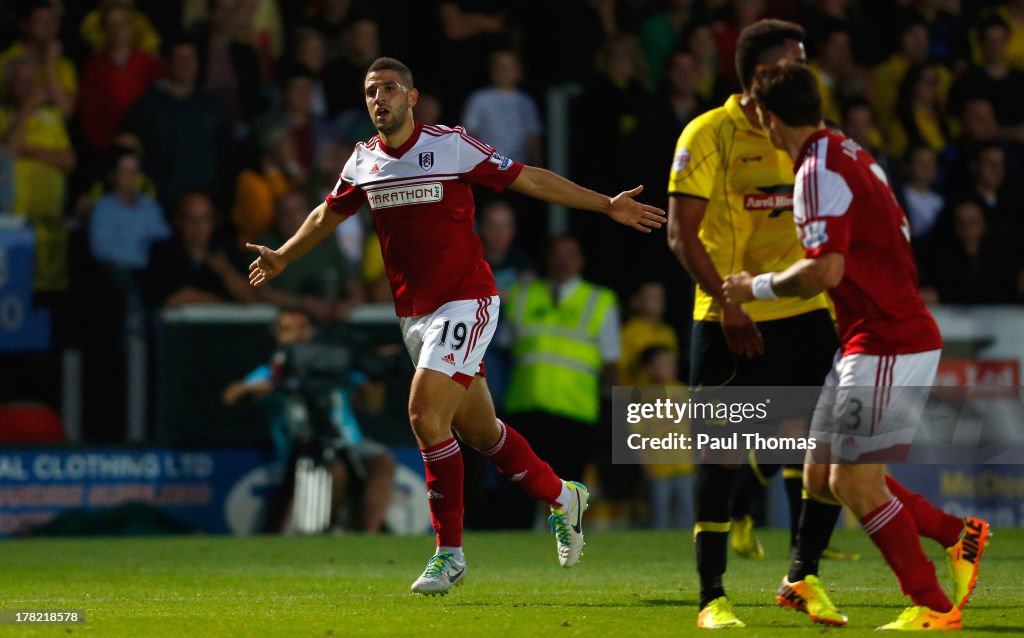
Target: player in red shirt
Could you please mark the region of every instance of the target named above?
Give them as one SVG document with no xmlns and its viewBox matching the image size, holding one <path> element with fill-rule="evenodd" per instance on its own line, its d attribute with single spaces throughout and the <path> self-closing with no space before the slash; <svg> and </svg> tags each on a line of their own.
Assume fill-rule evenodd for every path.
<svg viewBox="0 0 1024 638">
<path fill-rule="evenodd" d="M 812 433 L 824 432 L 832 463 L 808 464 L 804 473 L 807 490 L 818 497 L 840 501 L 855 513 L 899 579 L 903 591 L 915 604 L 881 630 L 960 629 L 961 612 L 977 579 L 978 562 L 989 536 L 988 524 L 977 518 L 958 519 L 943 512 L 887 476 L 881 460 L 899 458 L 913 440 L 913 425 L 920 420 L 926 395 L 921 391 L 892 394 L 892 387 L 909 386 L 925 387 L 933 385 L 942 344 L 938 328 L 917 292 L 917 273 L 909 242 L 909 226 L 883 171 L 868 153 L 844 135 L 827 129 L 822 122 L 821 102 L 814 76 L 804 65 L 792 64 L 759 73 L 754 88 L 759 117 L 775 146 L 789 153 L 795 165 L 794 215 L 806 257 L 784 271 L 751 277 L 747 272 L 727 276 L 722 289 L 730 304 L 788 296 L 810 297 L 827 289 L 835 305 L 841 345 L 811 426 Z M 779 603 L 815 616 L 816 606 L 828 600 L 817 576 L 817 561 L 823 549 L 798 540 L 797 553 L 777 596 Z M 943 591 L 917 537 L 921 533 L 946 547 L 955 587 L 954 602 Z"/>
<path fill-rule="evenodd" d="M 325 202 L 313 210 L 301 228 L 276 251 L 265 246 L 247 245 L 260 256 L 250 266 L 250 284 L 260 286 L 332 233 L 335 226 L 367 203 L 371 207 L 406 346 L 417 368 L 412 381 L 408 417 L 424 458 L 432 522 L 437 535 L 437 550 L 411 589 L 422 594 L 444 594 L 465 577 L 466 564 L 462 549 L 463 461 L 453 430 L 463 442 L 493 460 L 500 473 L 517 483 L 530 495 L 549 504 L 560 564 L 569 568 L 578 561 L 584 547 L 580 521 L 590 495 L 581 484 L 560 479 L 517 432 L 497 418 L 483 374 L 482 356 L 495 331 L 499 303 L 493 275 L 483 256 L 482 245 L 473 230 L 474 203 L 470 185 L 479 184 L 501 191 L 504 187 L 551 203 L 603 213 L 620 223 L 646 233 L 663 226 L 665 211 L 635 201 L 643 186 L 610 197 L 588 190 L 548 171 L 515 162 L 457 128 L 416 123 L 412 114 L 419 95 L 408 67 L 393 58 L 379 58 L 369 67 L 364 82 L 366 107 L 379 134 L 367 142 L 358 144 L 342 171 L 337 185 Z"/>
</svg>

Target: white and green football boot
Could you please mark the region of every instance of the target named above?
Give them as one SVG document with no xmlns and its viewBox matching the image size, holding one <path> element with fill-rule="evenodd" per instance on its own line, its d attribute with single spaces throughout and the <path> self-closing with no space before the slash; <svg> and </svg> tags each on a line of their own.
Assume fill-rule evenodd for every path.
<svg viewBox="0 0 1024 638">
<path fill-rule="evenodd" d="M 437 595 L 446 595 L 451 588 L 462 584 L 466 571 L 466 562 L 458 562 L 452 552 L 441 550 L 431 557 L 423 573 L 411 586 L 411 592 L 430 596 Z"/>
<path fill-rule="evenodd" d="M 577 564 L 582 556 L 585 543 L 581 525 L 582 514 L 588 509 L 589 491 L 581 483 L 573 481 L 564 482 L 571 494 L 571 501 L 561 509 L 551 508 L 551 514 L 548 519 L 549 527 L 556 537 L 556 545 L 560 566 L 568 568 Z"/>
</svg>

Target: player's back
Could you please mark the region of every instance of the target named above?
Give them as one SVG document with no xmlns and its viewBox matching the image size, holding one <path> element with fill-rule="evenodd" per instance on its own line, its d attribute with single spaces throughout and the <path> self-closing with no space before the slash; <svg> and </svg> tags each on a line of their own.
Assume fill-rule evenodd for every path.
<svg viewBox="0 0 1024 638">
<path fill-rule="evenodd" d="M 843 354 L 858 353 L 885 355 L 919 352 L 941 348 L 941 340 L 936 324 L 918 294 L 918 275 L 910 244 L 909 224 L 893 193 L 883 170 L 868 153 L 851 140 L 836 132 L 824 130 L 809 137 L 801 154 L 795 189 L 795 216 L 807 256 L 814 257 L 837 251 L 845 256 L 844 277 L 830 293 L 835 305 Z"/>
</svg>

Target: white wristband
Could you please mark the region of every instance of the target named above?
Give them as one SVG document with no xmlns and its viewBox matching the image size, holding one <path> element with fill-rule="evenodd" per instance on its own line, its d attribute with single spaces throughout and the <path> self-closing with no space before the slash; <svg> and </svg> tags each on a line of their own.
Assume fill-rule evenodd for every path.
<svg viewBox="0 0 1024 638">
<path fill-rule="evenodd" d="M 776 300 L 778 297 L 773 288 L 773 279 L 774 273 L 764 273 L 754 277 L 752 283 L 752 293 L 755 299 L 760 300 Z"/>
</svg>

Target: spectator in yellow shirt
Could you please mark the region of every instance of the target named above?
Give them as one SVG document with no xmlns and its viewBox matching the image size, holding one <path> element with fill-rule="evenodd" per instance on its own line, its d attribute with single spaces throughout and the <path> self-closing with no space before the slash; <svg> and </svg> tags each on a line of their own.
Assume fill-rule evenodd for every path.
<svg viewBox="0 0 1024 638">
<path fill-rule="evenodd" d="M 46 105 L 45 95 L 38 87 L 39 66 L 33 58 L 27 56 L 10 61 L 5 65 L 4 86 L 6 90 L 6 104 L 0 108 L 0 139 L 7 150 L 14 157 L 15 211 L 34 220 L 41 217 L 59 216 L 62 208 L 66 176 L 74 167 L 75 159 L 61 115 L 54 107 Z"/>
<path fill-rule="evenodd" d="M 1024 71 L 1024 0 L 1009 0 L 1011 1 L 997 8 L 996 12 L 1007 24 L 1009 28 L 1009 35 L 1006 48 L 1006 56 L 1010 63 L 1016 70 Z"/>
<path fill-rule="evenodd" d="M 619 362 L 619 381 L 624 385 L 641 385 L 647 383 L 639 366 L 641 353 L 651 346 L 660 345 L 667 347 L 674 356 L 678 355 L 678 340 L 674 329 L 663 320 L 666 301 L 664 285 L 657 282 L 647 282 L 636 291 L 631 300 L 632 317 L 625 323 L 620 332 L 622 352 Z"/>
<path fill-rule="evenodd" d="M 947 145 L 951 138 L 944 106 L 945 96 L 941 93 L 940 68 L 937 64 L 925 63 L 912 66 L 907 72 L 900 85 L 896 117 L 889 126 L 889 154 L 893 157 L 903 157 L 909 147 L 924 144 L 939 154 Z"/>
<path fill-rule="evenodd" d="M 274 220 L 276 199 L 290 190 L 304 184 L 306 173 L 297 159 L 295 147 L 286 125 L 268 121 L 254 133 L 254 141 L 259 150 L 258 160 L 254 165 L 243 170 L 237 179 L 235 205 L 231 217 L 238 232 L 238 245 L 243 246 L 270 230 Z"/>
<path fill-rule="evenodd" d="M 84 18 L 80 27 L 80 33 L 84 41 L 95 51 L 102 51 L 107 45 L 107 37 L 102 22 L 102 17 L 108 6 L 117 6 L 127 8 L 132 16 L 132 25 L 135 36 L 135 48 L 142 52 L 154 54 L 159 54 L 161 42 L 160 36 L 147 16 L 135 8 L 134 0 L 103 0 L 98 7 L 89 12 Z"/>
<path fill-rule="evenodd" d="M 55 107 L 63 118 L 68 118 L 74 112 L 77 90 L 77 78 L 74 64 L 62 54 L 62 46 L 59 39 L 60 17 L 54 4 L 46 0 L 34 0 L 25 3 L 18 15 L 18 23 L 23 37 L 0 54 L 0 78 L 7 78 L 7 67 L 13 60 L 25 57 L 33 57 L 40 70 L 36 77 L 37 85 L 42 92 L 43 104 Z"/>
<path fill-rule="evenodd" d="M 46 105 L 45 93 L 38 86 L 39 67 L 35 60 L 27 56 L 7 62 L 3 76 L 6 99 L 0 110 L 0 153 L 7 153 L 13 158 L 14 212 L 26 216 L 36 233 L 36 263 L 35 286 L 37 290 L 60 291 L 67 286 L 67 229 L 62 219 L 66 180 L 76 161 L 62 117 L 56 108 Z"/>
<path fill-rule="evenodd" d="M 693 474 L 692 453 L 678 450 L 649 450 L 644 453 L 643 471 L 648 482 L 648 490 L 651 528 L 660 529 L 693 527 L 694 519 L 693 494 Z M 677 378 L 678 363 L 675 352 L 664 345 L 656 345 L 645 349 L 639 356 L 639 370 L 647 385 L 671 387 L 684 385 Z M 667 431 L 686 435 L 690 433 L 689 421 L 678 424 L 668 423 L 663 426 L 649 423 L 642 433 L 648 436 L 664 436 Z"/>
<path fill-rule="evenodd" d="M 910 67 L 916 64 L 923 64 L 928 61 L 929 45 L 929 35 L 926 23 L 922 20 L 908 20 L 900 30 L 897 50 L 884 62 L 875 67 L 873 74 L 872 101 L 880 128 L 884 131 L 889 129 L 895 119 L 899 100 L 898 88 Z M 947 94 L 951 83 L 951 76 L 944 67 L 936 66 L 935 69 L 938 74 L 938 90 L 943 97 Z"/>
</svg>

